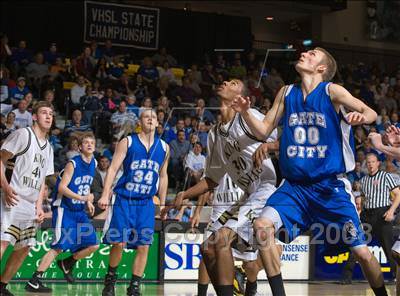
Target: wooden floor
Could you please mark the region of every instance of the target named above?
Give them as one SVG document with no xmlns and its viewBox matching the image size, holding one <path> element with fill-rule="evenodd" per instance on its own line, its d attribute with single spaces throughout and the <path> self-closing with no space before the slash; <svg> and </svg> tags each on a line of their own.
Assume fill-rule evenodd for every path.
<svg viewBox="0 0 400 296">
<path fill-rule="evenodd" d="M 286 292 L 287 296 L 291 295 L 340 296 L 372 296 L 374 295 L 367 283 L 355 283 L 351 285 L 345 286 L 333 283 L 326 282 L 298 283 L 290 282 L 285 284 Z M 147 284 L 142 287 L 142 291 L 143 295 L 157 295 L 180 296 L 192 296 L 197 294 L 197 288 L 196 283 L 167 283 L 163 285 L 151 284 Z M 48 295 L 94 296 L 101 295 L 102 284 L 78 284 L 70 285 L 55 283 L 48 285 L 53 289 L 53 293 Z M 25 292 L 24 288 L 24 284 L 18 283 L 11 283 L 10 287 L 10 291 L 16 295 L 23 295 L 32 296 L 38 294 Z M 259 282 L 258 295 L 272 295 L 267 282 Z M 123 284 L 117 285 L 116 295 L 126 295 L 126 291 L 127 285 Z M 389 296 L 395 296 L 395 284 L 387 284 L 387 287 Z M 210 285 L 208 292 L 208 296 L 215 295 L 214 291 Z"/>
</svg>

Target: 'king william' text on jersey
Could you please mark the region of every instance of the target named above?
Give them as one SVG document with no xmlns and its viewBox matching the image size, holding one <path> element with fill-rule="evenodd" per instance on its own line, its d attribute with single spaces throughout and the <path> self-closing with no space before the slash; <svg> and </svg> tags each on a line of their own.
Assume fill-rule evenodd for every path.
<svg viewBox="0 0 400 296">
<path fill-rule="evenodd" d="M 128 141 L 128 149 L 123 164 L 123 174 L 115 187 L 114 192 L 127 198 L 144 199 L 151 198 L 158 192 L 159 177 L 159 173 L 165 160 L 167 148 L 165 142 L 155 135 L 154 142 L 148 151 L 139 138 L 137 134 L 133 134 L 127 137 Z"/>
<path fill-rule="evenodd" d="M 90 190 L 93 180 L 95 173 L 97 162 L 93 156 L 90 163 L 84 161 L 81 155 L 77 155 L 69 161 L 73 164 L 74 170 L 73 175 L 69 184 L 68 183 L 68 188 L 73 192 L 79 195 L 84 196 L 90 194 Z M 66 197 L 58 193 L 58 188 L 61 181 L 63 171 L 58 178 L 55 188 L 53 192 L 53 206 L 60 206 L 64 208 L 67 208 L 72 211 L 84 211 L 86 202 Z"/>
<path fill-rule="evenodd" d="M 354 154 L 354 146 L 352 140 L 351 127 L 345 120 L 341 109 L 339 113 L 337 113 L 329 95 L 329 82 L 321 82 L 304 100 L 302 91 L 300 85 L 290 85 L 285 92 L 285 106 L 283 128 L 283 132 L 280 143 L 280 164 L 282 173 L 285 178 L 291 181 L 304 182 L 311 182 L 320 180 L 330 176 L 333 176 L 353 170 L 355 165 Z"/>
</svg>

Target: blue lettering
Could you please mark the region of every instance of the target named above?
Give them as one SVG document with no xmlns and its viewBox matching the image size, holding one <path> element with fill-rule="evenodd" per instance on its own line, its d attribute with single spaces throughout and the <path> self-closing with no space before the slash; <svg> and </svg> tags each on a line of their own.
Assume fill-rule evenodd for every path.
<svg viewBox="0 0 400 296">
<path fill-rule="evenodd" d="M 178 266 L 174 268 L 167 265 L 167 261 L 164 262 L 165 268 L 165 269 L 169 269 L 174 270 L 180 269 L 183 264 L 183 260 L 181 256 L 180 255 L 175 253 L 171 248 L 171 247 L 175 245 L 178 246 L 179 250 L 183 251 L 182 250 L 182 244 L 177 244 L 171 243 L 166 246 L 165 251 L 166 256 L 167 256 L 173 260 L 175 260 L 177 265 Z"/>
<path fill-rule="evenodd" d="M 200 244 L 191 244 L 187 243 L 189 244 L 185 244 L 187 249 L 186 256 L 186 267 L 183 269 L 190 269 L 190 270 L 195 269 L 197 269 L 193 267 L 193 264 L 194 258 L 198 258 L 200 264 L 200 261 L 202 257 L 200 253 Z M 195 247 L 197 250 L 196 254 L 195 252 L 194 254 L 193 250 Z"/>
</svg>

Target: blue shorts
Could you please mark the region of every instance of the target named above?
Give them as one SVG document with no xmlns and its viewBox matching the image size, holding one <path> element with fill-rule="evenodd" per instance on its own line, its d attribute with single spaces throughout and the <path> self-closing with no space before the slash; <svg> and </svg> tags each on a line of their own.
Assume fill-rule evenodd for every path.
<svg viewBox="0 0 400 296">
<path fill-rule="evenodd" d="M 278 238 L 282 241 L 288 243 L 307 230 L 312 230 L 314 234 L 313 240 L 317 243 L 320 242 L 325 245 L 344 245 L 348 247 L 354 247 L 362 245 L 366 245 L 366 238 L 358 215 L 350 193 L 346 187 L 344 181 L 335 177 L 310 184 L 302 184 L 291 182 L 287 180 L 273 193 L 266 203 L 266 208 L 263 213 L 268 213 L 268 207 L 275 209 L 279 215 L 283 225 L 278 231 Z M 262 214 L 260 215 L 264 217 L 269 217 Z"/>
<path fill-rule="evenodd" d="M 54 207 L 52 210 L 52 226 L 54 230 L 54 239 L 50 247 L 53 249 L 65 251 L 69 250 L 73 253 L 85 248 L 99 244 L 96 237 L 96 231 L 85 211 L 72 211 L 67 208 L 59 207 Z"/>
<path fill-rule="evenodd" d="M 118 195 L 114 195 L 111 202 L 108 215 L 104 224 L 103 237 L 103 243 L 107 244 L 120 243 L 122 242 L 127 243 L 127 248 L 135 249 L 138 246 L 147 245 L 151 245 L 153 241 L 153 237 L 155 222 L 155 207 L 152 198 L 139 200 L 137 199 L 128 198 Z"/>
</svg>

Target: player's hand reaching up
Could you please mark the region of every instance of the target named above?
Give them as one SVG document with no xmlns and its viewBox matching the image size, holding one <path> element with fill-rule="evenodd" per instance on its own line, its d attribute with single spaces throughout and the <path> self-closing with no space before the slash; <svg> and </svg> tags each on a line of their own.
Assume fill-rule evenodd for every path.
<svg viewBox="0 0 400 296">
<path fill-rule="evenodd" d="M 251 102 L 250 98 L 248 97 L 244 97 L 240 95 L 238 95 L 233 101 L 231 107 L 237 112 L 241 113 L 246 111 L 250 108 Z"/>
<path fill-rule="evenodd" d="M 388 127 L 386 131 L 387 138 L 391 146 L 398 147 L 396 146 L 400 145 L 400 128 L 397 127 L 393 125 L 392 125 Z"/>
<path fill-rule="evenodd" d="M 260 168 L 264 159 L 266 159 L 268 156 L 268 145 L 269 144 L 265 143 L 261 145 L 260 145 L 254 153 L 252 157 L 253 159 L 254 165 L 257 167 L 255 168 Z"/>
<path fill-rule="evenodd" d="M 373 132 L 368 135 L 368 137 L 369 139 L 374 148 L 375 148 L 379 149 L 382 145 L 382 136 L 380 134 Z"/>
<path fill-rule="evenodd" d="M 360 125 L 366 122 L 366 116 L 358 112 L 351 112 L 347 114 L 346 117 L 347 122 L 351 125 Z"/>
<path fill-rule="evenodd" d="M 7 186 L 4 190 L 5 195 L 4 196 L 6 205 L 10 207 L 13 206 L 17 205 L 19 199 L 16 192 L 14 190 L 11 186 Z"/>
</svg>

